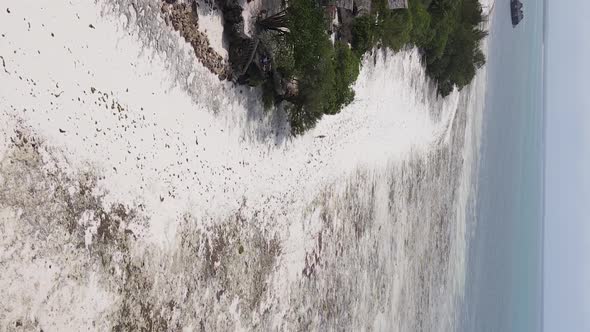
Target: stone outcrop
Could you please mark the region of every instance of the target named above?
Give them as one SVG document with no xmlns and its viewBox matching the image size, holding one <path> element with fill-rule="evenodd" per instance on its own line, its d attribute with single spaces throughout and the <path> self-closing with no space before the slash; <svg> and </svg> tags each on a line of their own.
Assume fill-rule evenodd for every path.
<svg viewBox="0 0 590 332">
<path fill-rule="evenodd" d="M 199 31 L 197 7 L 197 2 L 193 1 L 189 4 L 172 0 L 164 0 L 162 3 L 161 12 L 165 22 L 173 27 L 193 48 L 196 56 L 204 66 L 210 70 L 214 74 L 218 75 L 221 80 L 232 78 L 231 68 L 221 55 L 216 52 L 210 45 L 209 41 L 205 33 Z"/>
<path fill-rule="evenodd" d="M 220 10 L 223 16 L 224 26 L 224 37 L 227 42 L 228 50 L 228 60 L 222 58 L 210 45 L 206 34 L 199 31 L 198 2 L 194 0 L 187 2 L 172 0 L 162 0 L 161 12 L 167 24 L 171 25 L 193 48 L 198 59 L 212 72 L 218 75 L 220 79 L 231 80 L 239 84 L 256 86 L 269 79 L 274 89 L 274 95 L 282 98 L 290 96 L 297 92 L 296 86 L 288 86 L 287 82 L 274 68 L 272 64 L 272 54 L 260 39 L 256 37 L 252 38 L 245 33 L 244 28 L 245 23 L 242 14 L 243 10 L 239 0 L 215 0 L 206 4 Z"/>
</svg>

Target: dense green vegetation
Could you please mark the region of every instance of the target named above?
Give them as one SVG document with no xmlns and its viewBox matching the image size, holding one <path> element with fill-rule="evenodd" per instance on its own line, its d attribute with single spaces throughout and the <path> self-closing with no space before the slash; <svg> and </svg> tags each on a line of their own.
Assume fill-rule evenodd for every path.
<svg viewBox="0 0 590 332">
<path fill-rule="evenodd" d="M 289 112 L 291 125 L 294 134 L 299 134 L 312 127 L 325 114 L 336 114 L 354 99 L 354 93 L 351 87 L 358 75 L 360 64 L 360 58 L 353 53 L 348 45 L 340 42 L 332 44 L 326 32 L 326 21 L 323 10 L 319 7 L 316 0 L 294 0 L 287 10 L 286 27 L 290 33 L 280 34 L 275 38 L 275 64 L 279 73 L 283 76 L 297 82 L 298 93 L 284 98 L 293 104 Z"/>
<path fill-rule="evenodd" d="M 317 0 L 292 0 L 286 11 L 281 17 L 265 27 L 278 32 L 273 40 L 274 61 L 278 74 L 297 85 L 297 93 L 277 96 L 270 83 L 265 83 L 266 101 L 279 97 L 293 104 L 289 112 L 293 134 L 299 134 L 312 127 L 323 114 L 335 114 L 354 99 L 354 93 L 351 87 L 359 74 L 360 60 L 366 52 L 376 47 L 386 47 L 396 51 L 413 44 L 420 49 L 428 75 L 437 81 L 440 95 L 446 96 L 456 87 L 460 89 L 469 83 L 485 61 L 479 45 L 485 34 L 479 27 L 483 19 L 481 7 L 478 0 L 409 0 L 409 9 L 391 10 L 387 9 L 387 0 L 373 0 L 371 14 L 354 18 L 350 31 L 352 36 L 351 45 L 341 42 L 332 44 L 326 31 L 326 17 Z"/>
<path fill-rule="evenodd" d="M 408 45 L 413 45 L 419 48 L 422 53 L 428 75 L 437 81 L 440 95 L 447 96 L 456 86 L 459 90 L 470 83 L 476 72 L 485 62 L 485 58 L 479 47 L 481 41 L 487 34 L 479 28 L 483 19 L 481 6 L 478 0 L 410 0 L 408 10 L 387 10 L 387 0 L 373 0 L 373 13 L 369 16 L 355 18 L 352 29 L 353 35 L 352 46 L 355 51 L 361 54 L 374 47 L 384 46 L 396 51 Z"/>
</svg>

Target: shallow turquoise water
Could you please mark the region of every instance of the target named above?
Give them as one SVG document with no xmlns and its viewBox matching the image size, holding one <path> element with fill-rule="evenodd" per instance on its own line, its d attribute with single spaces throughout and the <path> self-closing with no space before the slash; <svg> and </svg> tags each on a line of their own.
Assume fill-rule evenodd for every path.
<svg viewBox="0 0 590 332">
<path fill-rule="evenodd" d="M 543 45 L 543 5 L 541 1 L 525 0 L 525 19 L 515 28 L 511 26 L 509 0 L 496 1 L 494 20 L 490 29 L 490 52 L 488 58 L 488 88 L 483 123 L 482 146 L 480 153 L 476 215 L 472 224 L 462 324 L 464 331 L 541 331 L 542 284 L 543 154 L 544 134 L 542 49 Z"/>
</svg>

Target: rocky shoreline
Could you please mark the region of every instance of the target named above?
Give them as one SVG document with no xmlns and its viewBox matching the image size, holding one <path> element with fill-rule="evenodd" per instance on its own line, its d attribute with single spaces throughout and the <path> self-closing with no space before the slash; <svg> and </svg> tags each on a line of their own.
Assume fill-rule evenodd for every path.
<svg viewBox="0 0 590 332">
<path fill-rule="evenodd" d="M 197 10 L 198 2 L 193 0 L 190 4 L 174 0 L 162 0 L 161 14 L 166 23 L 174 28 L 192 47 L 198 60 L 208 69 L 214 74 L 218 76 L 220 80 L 232 79 L 232 72 L 231 67 L 225 59 L 217 52 L 212 47 L 206 34 L 199 30 L 199 19 Z"/>
<path fill-rule="evenodd" d="M 203 4 L 220 14 L 223 19 L 223 30 L 224 37 L 227 41 L 227 57 L 225 58 L 221 55 L 211 46 L 207 34 L 199 30 L 199 7 L 202 2 L 195 0 L 162 0 L 161 13 L 166 23 L 174 28 L 192 47 L 198 60 L 221 80 L 230 80 L 239 84 L 256 85 L 270 77 L 279 94 L 284 95 L 283 83 L 270 63 L 272 56 L 267 48 L 258 37 L 250 37 L 245 32 L 245 23 L 242 14 L 243 9 L 238 0 L 217 0 Z M 269 65 L 264 66 L 265 60 Z"/>
</svg>

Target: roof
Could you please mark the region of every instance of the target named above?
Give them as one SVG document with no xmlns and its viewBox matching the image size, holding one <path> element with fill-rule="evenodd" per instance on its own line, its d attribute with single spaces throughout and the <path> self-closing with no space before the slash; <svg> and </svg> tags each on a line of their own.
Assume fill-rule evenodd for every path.
<svg viewBox="0 0 590 332">
<path fill-rule="evenodd" d="M 367 15 L 370 13 L 371 9 L 371 0 L 354 0 L 354 4 L 356 8 L 357 12 L 357 15 Z"/>
<path fill-rule="evenodd" d="M 408 0 L 388 0 L 388 5 L 389 9 L 393 9 L 408 8 Z"/>
<path fill-rule="evenodd" d="M 347 9 L 352 11 L 353 9 L 353 0 L 336 0 L 336 7 L 341 8 Z"/>
</svg>

